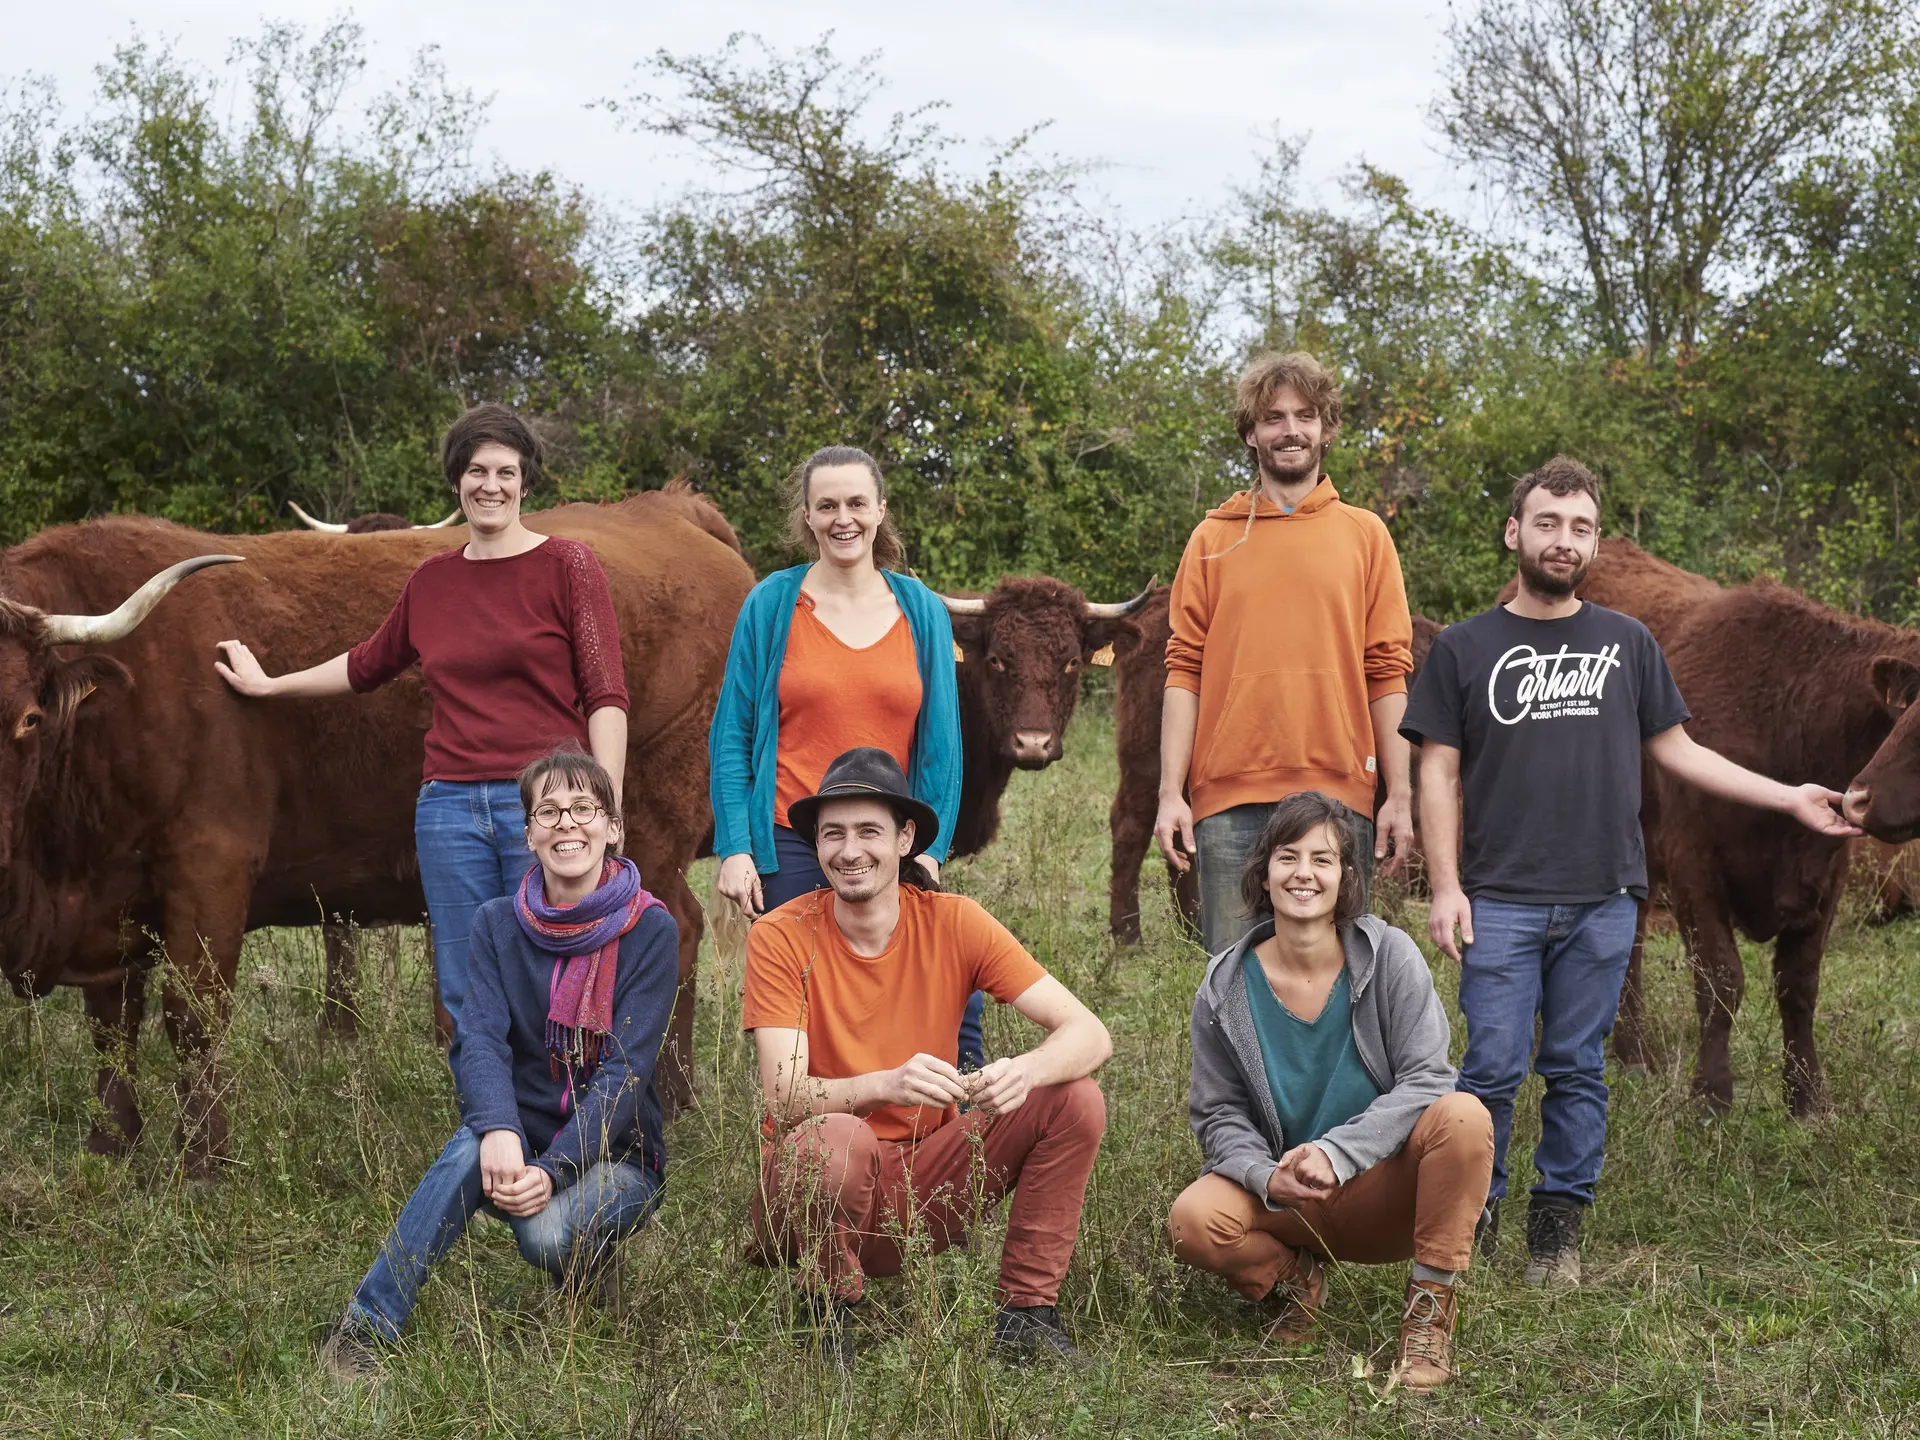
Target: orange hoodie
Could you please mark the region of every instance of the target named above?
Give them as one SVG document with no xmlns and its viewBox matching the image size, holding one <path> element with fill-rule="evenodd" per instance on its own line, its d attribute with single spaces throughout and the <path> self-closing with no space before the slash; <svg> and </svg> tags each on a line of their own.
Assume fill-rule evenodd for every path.
<svg viewBox="0 0 1920 1440">
<path fill-rule="evenodd" d="M 1369 704 L 1382 696 L 1404 692 L 1411 665 L 1411 624 L 1397 552 L 1384 523 L 1370 511 L 1341 503 L 1331 481 L 1325 477 L 1290 515 L 1261 496 L 1248 525 L 1250 494 L 1239 492 L 1209 514 L 1191 535 L 1172 588 L 1166 684 L 1199 694 L 1198 726 L 1188 780 L 1196 820 L 1247 802 L 1271 802 L 1298 791 L 1318 789 L 1366 817 L 1373 815 L 1377 769 Z"/>
</svg>

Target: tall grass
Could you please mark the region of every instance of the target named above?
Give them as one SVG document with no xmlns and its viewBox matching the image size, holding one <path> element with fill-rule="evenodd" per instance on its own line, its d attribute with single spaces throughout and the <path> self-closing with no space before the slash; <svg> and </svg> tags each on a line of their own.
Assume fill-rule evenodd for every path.
<svg viewBox="0 0 1920 1440">
<path fill-rule="evenodd" d="M 1404 1272 L 1338 1268 L 1323 1346 L 1300 1358 L 1260 1350 L 1256 1315 L 1214 1282 L 1175 1267 L 1163 1236 L 1166 1207 L 1199 1166 L 1185 1118 L 1186 1016 L 1201 957 L 1175 937 L 1157 862 L 1148 867 L 1144 948 L 1118 952 L 1105 939 L 1106 807 L 1114 786 L 1110 723 L 1096 710 L 1078 722 L 1065 763 L 1013 783 L 1002 837 L 986 855 L 948 870 L 1109 1022 L 1117 1052 L 1102 1076 L 1111 1116 L 1062 1310 L 1096 1368 L 1083 1375 L 1003 1366 L 985 1353 L 999 1233 L 937 1258 L 915 1252 L 901 1278 L 871 1286 L 857 1378 L 843 1384 L 791 1345 L 797 1298 L 792 1276 L 742 1263 L 757 1153 L 750 1047 L 739 1031 L 738 963 L 707 957 L 699 1007 L 699 1106 L 673 1125 L 667 1204 L 625 1251 L 626 1305 L 618 1317 L 571 1307 L 518 1259 L 504 1226 L 481 1219 L 430 1282 L 405 1344 L 375 1384 L 344 1389 L 322 1376 L 313 1354 L 409 1190 L 455 1124 L 415 941 L 365 968 L 360 1041 L 324 1039 L 317 1026 L 322 961 L 317 931 L 265 932 L 248 942 L 229 1053 L 235 1160 L 223 1184 L 198 1188 L 178 1178 L 171 1055 L 152 1032 L 139 1053 L 148 1138 L 127 1162 L 84 1156 L 93 1064 L 76 996 L 0 1007 L 0 1436 L 120 1436 L 1188 1436 L 1304 1434 L 1648 1435 L 1914 1433 L 1920 1408 L 1920 1079 L 1914 1056 L 1920 935 L 1910 923 L 1876 930 L 1850 918 L 1829 956 L 1819 1027 L 1837 1114 L 1810 1125 L 1788 1121 L 1781 1103 L 1777 1021 L 1760 952 L 1734 1039 L 1740 1092 L 1732 1115 L 1708 1122 L 1687 1101 L 1693 1002 L 1672 941 L 1656 941 L 1648 976 L 1658 1067 L 1617 1081 L 1608 1171 L 1587 1234 L 1585 1287 L 1548 1295 L 1519 1284 L 1518 1244 L 1464 1281 L 1458 1382 L 1428 1400 L 1385 1393 Z M 989 1047 L 1001 1054 L 1031 1042 L 1025 1021 L 990 1006 Z M 1515 1138 L 1518 1186 L 1534 1136 L 1530 1084 Z M 1451 1007 L 1455 976 L 1443 958 L 1435 970 Z"/>
</svg>

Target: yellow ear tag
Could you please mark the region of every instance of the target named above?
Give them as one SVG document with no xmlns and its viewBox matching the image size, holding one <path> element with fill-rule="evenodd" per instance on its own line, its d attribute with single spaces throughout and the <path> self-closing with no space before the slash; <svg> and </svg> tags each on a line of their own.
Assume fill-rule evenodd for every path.
<svg viewBox="0 0 1920 1440">
<path fill-rule="evenodd" d="M 1090 658 L 1090 665 L 1103 668 L 1112 666 L 1115 659 L 1115 652 L 1113 643 L 1109 643 L 1095 652 Z"/>
<path fill-rule="evenodd" d="M 952 652 L 954 663 L 962 663 L 965 659 L 965 654 L 960 644 L 956 640 L 952 645 Z"/>
</svg>

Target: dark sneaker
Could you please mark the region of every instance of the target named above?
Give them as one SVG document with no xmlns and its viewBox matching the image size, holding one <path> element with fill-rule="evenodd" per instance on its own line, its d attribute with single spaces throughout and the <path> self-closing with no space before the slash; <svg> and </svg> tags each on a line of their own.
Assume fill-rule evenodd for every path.
<svg viewBox="0 0 1920 1440">
<path fill-rule="evenodd" d="M 1475 1226 L 1474 1244 L 1483 1258 L 1490 1260 L 1494 1258 L 1498 1244 L 1500 1224 L 1500 1200 L 1492 1199 L 1487 1202 Z"/>
<path fill-rule="evenodd" d="M 828 1366 L 840 1374 L 851 1374 L 855 1366 L 852 1306 L 845 1302 L 809 1293 L 806 1298 L 807 1324 L 798 1337 L 803 1347 L 815 1351 Z"/>
<path fill-rule="evenodd" d="M 994 1352 L 1007 1359 L 1028 1360 L 1039 1358 L 1056 1359 L 1078 1369 L 1089 1364 L 1076 1348 L 1059 1320 L 1055 1305 L 1021 1306 L 1002 1305 L 994 1316 L 991 1345 Z"/>
<path fill-rule="evenodd" d="M 1527 1217 L 1526 1234 L 1529 1260 L 1524 1277 L 1527 1284 L 1537 1285 L 1554 1282 L 1577 1286 L 1582 1278 L 1579 1245 L 1583 1207 L 1534 1197 L 1530 1202 Z"/>
<path fill-rule="evenodd" d="M 344 1317 L 329 1335 L 320 1352 L 321 1365 L 336 1379 L 344 1383 L 359 1383 L 375 1376 L 379 1372 L 381 1355 L 377 1339 L 365 1326 Z"/>
</svg>

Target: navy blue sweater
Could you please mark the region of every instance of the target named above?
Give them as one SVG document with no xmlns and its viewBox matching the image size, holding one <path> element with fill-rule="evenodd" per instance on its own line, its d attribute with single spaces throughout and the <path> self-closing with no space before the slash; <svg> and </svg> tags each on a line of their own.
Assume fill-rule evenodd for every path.
<svg viewBox="0 0 1920 1440">
<path fill-rule="evenodd" d="M 476 913 L 471 939 L 469 992 L 462 1011 L 460 1075 L 464 1122 L 477 1134 L 504 1129 L 519 1133 L 531 1161 L 551 1172 L 556 1193 L 575 1183 L 588 1168 L 602 1160 L 635 1163 L 659 1176 L 664 1176 L 663 1124 L 655 1077 L 677 986 L 678 937 L 676 924 L 663 907 L 651 907 L 619 942 L 611 1031 L 591 1079 L 573 1069 L 571 1107 L 565 1104 L 569 1080 L 552 1078 L 545 1038 L 554 957 L 527 942 L 508 896 L 487 901 Z"/>
</svg>

